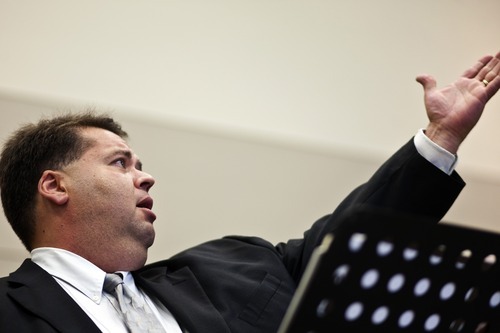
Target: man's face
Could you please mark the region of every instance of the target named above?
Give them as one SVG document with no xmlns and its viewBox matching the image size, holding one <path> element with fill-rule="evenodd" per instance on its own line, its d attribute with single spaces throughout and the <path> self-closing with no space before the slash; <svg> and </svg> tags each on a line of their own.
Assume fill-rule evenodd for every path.
<svg viewBox="0 0 500 333">
<path fill-rule="evenodd" d="M 72 249 L 94 263 L 100 260 L 107 262 L 114 261 L 121 264 L 113 270 L 132 270 L 137 269 L 143 265 L 147 257 L 147 249 L 153 244 L 155 235 L 153 224 L 156 218 L 152 210 L 153 202 L 147 191 L 154 185 L 154 178 L 142 170 L 141 162 L 123 139 L 111 132 L 97 128 L 83 128 L 80 133 L 84 138 L 90 139 L 93 143 L 79 159 L 63 168 L 64 184 L 68 193 L 67 213 L 74 229 L 74 245 L 78 248 Z M 100 264 L 104 266 L 109 264 Z"/>
</svg>

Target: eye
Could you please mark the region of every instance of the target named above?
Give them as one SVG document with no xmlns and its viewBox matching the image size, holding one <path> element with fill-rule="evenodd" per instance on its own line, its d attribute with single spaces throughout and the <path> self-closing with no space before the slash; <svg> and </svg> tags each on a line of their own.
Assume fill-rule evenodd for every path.
<svg viewBox="0 0 500 333">
<path fill-rule="evenodd" d="M 116 160 L 113 163 L 113 164 L 122 168 L 125 168 L 126 166 L 126 160 L 124 158 L 120 158 Z"/>
</svg>

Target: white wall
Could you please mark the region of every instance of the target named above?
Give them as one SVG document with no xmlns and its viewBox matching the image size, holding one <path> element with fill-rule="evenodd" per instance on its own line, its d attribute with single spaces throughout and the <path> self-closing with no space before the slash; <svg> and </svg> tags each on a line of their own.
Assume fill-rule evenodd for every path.
<svg viewBox="0 0 500 333">
<path fill-rule="evenodd" d="M 154 192 L 158 214 L 158 241 L 151 253 L 151 259 L 157 259 L 199 241 L 229 233 L 260 234 L 274 241 L 296 236 L 315 218 L 330 211 L 349 190 L 368 177 L 375 167 L 426 123 L 421 89 L 413 78 L 421 72 L 431 72 L 441 84 L 451 81 L 483 54 L 499 51 L 498 39 L 500 3 L 496 0 L 472 1 L 463 0 L 379 1 L 147 1 L 47 1 L 0 0 L 0 138 L 4 138 L 21 122 L 38 119 L 39 115 L 61 107 L 91 105 L 114 112 L 132 135 L 132 143 L 158 181 Z M 459 170 L 469 184 L 447 218 L 459 222 L 496 230 L 499 215 L 500 155 L 491 142 L 499 141 L 500 100 L 497 96 L 489 106 L 483 119 L 461 150 Z M 6 224 L 2 222 L 0 238 L 0 275 L 7 273 L 26 255 Z M 281 223 L 287 224 L 287 231 L 278 233 Z"/>
</svg>

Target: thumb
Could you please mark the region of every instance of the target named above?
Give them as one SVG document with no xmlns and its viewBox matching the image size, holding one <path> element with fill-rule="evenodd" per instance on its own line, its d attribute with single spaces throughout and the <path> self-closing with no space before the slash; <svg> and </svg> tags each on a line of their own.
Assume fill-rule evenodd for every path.
<svg viewBox="0 0 500 333">
<path fill-rule="evenodd" d="M 435 88 L 436 88 L 436 80 L 431 75 L 423 74 L 416 77 L 416 81 L 420 83 L 423 87 L 425 92 L 427 92 Z"/>
</svg>

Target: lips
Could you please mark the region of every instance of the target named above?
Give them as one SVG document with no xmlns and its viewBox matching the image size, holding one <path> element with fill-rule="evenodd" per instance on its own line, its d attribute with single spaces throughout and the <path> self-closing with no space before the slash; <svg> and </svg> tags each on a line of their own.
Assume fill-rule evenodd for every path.
<svg viewBox="0 0 500 333">
<path fill-rule="evenodd" d="M 153 200 L 150 196 L 144 198 L 137 203 L 137 207 L 142 208 L 146 208 L 150 210 L 152 209 L 153 205 Z"/>
<path fill-rule="evenodd" d="M 141 208 L 146 209 L 146 218 L 149 222 L 153 223 L 156 219 L 156 215 L 152 212 L 153 203 L 153 199 L 151 197 L 147 196 L 139 201 L 136 206 L 137 208 Z"/>
</svg>

